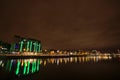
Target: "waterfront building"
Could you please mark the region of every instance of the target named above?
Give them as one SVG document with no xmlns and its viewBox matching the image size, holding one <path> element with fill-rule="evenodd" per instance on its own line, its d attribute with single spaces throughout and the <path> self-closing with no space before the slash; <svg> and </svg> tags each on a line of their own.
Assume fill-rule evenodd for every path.
<svg viewBox="0 0 120 80">
<path fill-rule="evenodd" d="M 11 47 L 10 51 L 13 52 L 21 52 L 19 53 L 26 52 L 30 52 L 39 53 L 41 50 L 41 41 L 34 39 L 30 38 L 26 38 L 18 36 L 15 36 L 15 42 L 11 44 Z"/>
</svg>

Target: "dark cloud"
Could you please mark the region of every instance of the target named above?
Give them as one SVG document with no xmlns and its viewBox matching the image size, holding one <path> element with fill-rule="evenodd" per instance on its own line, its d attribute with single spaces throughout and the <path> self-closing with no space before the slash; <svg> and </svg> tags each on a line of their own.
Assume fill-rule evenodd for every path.
<svg viewBox="0 0 120 80">
<path fill-rule="evenodd" d="M 83 48 L 119 48 L 120 46 L 120 36 L 119 38 L 120 30 L 120 11 L 119 9 L 120 5 L 120 1 L 118 0 L 67 0 L 33 0 L 35 1 L 27 0 L 11 0 L 9 1 L 5 0 L 1 0 L 0 3 L 0 11 L 1 9 L 0 18 L 0 32 L 1 32 L 0 36 L 0 40 L 4 40 L 10 42 L 12 42 L 13 35 L 17 34 L 18 35 L 22 36 L 35 38 L 41 40 L 43 45 L 43 48 L 54 48 L 58 49 L 58 48 L 62 49 Z"/>
</svg>

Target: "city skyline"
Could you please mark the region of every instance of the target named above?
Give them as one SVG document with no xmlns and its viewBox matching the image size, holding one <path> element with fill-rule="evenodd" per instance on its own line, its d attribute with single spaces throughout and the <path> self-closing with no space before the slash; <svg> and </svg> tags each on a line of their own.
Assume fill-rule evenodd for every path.
<svg viewBox="0 0 120 80">
<path fill-rule="evenodd" d="M 5 1 L 0 1 L 0 7 L 1 11 L 0 16 L 0 40 L 11 43 L 15 40 L 13 40 L 14 35 L 19 35 L 25 37 L 29 37 L 34 38 L 38 40 L 41 40 L 43 49 L 52 49 L 50 48 L 57 49 L 75 49 L 96 48 L 120 48 L 120 35 L 119 37 L 120 31 L 120 11 L 119 9 L 120 5 L 120 1 L 118 0 L 99 0 L 101 1 L 91 0 L 93 1 L 87 0 L 85 1 L 83 0 L 56 0 L 49 1 L 49 0 L 42 1 L 44 0 L 26 1 L 22 1 L 24 0 L 19 1 L 15 1 L 15 0 L 11 1 L 7 1 L 3 0 Z"/>
</svg>

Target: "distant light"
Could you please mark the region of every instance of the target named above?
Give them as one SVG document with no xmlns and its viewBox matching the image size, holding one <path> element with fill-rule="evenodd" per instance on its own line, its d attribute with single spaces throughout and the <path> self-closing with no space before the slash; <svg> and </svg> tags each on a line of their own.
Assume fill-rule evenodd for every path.
<svg viewBox="0 0 120 80">
<path fill-rule="evenodd" d="M 2 67 L 4 67 L 4 64 L 2 64 Z"/>
<path fill-rule="evenodd" d="M 74 53 L 70 52 L 71 55 Z"/>
<path fill-rule="evenodd" d="M 23 50 L 26 51 L 25 47 Z"/>
<path fill-rule="evenodd" d="M 57 50 L 57 54 L 58 53 L 61 51 Z"/>
</svg>

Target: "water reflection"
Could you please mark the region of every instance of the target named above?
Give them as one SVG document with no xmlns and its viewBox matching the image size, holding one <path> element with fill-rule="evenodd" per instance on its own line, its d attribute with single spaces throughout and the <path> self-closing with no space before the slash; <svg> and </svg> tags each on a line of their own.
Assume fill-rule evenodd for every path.
<svg viewBox="0 0 120 80">
<path fill-rule="evenodd" d="M 40 71 L 40 67 L 43 66 L 47 66 L 49 64 L 55 64 L 57 65 L 71 63 L 92 63 L 90 62 L 95 63 L 99 63 L 101 61 L 105 61 L 110 60 L 113 58 L 110 56 L 88 56 L 84 57 L 76 57 L 60 58 L 54 58 L 38 59 L 14 59 L 4 60 L 0 60 L 0 66 L 5 68 L 6 70 L 10 72 L 14 72 L 15 75 L 21 76 L 35 73 L 39 71 Z"/>
<path fill-rule="evenodd" d="M 18 76 L 31 74 L 36 72 L 40 70 L 40 59 L 14 59 L 10 60 L 5 60 L 7 61 L 2 60 L 0 61 L 0 65 L 1 67 L 5 67 L 7 71 L 12 72 L 14 72 L 17 76 L 18 74 Z"/>
<path fill-rule="evenodd" d="M 66 63 L 64 64 L 71 63 L 92 63 L 90 62 L 95 63 L 102 61 L 110 60 L 113 58 L 110 56 L 87 56 L 85 57 L 77 57 L 63 58 L 54 58 L 42 59 L 40 63 L 41 63 L 42 66 L 42 63 L 45 67 L 47 64 L 57 64 L 58 65 L 62 64 Z"/>
</svg>

